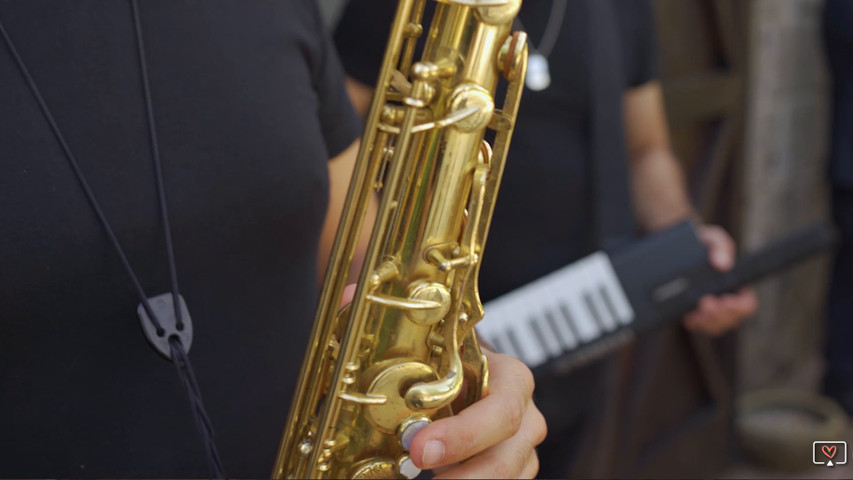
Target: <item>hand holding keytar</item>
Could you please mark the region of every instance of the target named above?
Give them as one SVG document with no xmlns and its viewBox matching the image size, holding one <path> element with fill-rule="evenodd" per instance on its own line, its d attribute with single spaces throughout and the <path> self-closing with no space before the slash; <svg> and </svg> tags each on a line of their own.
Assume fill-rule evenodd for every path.
<svg viewBox="0 0 853 480">
<path fill-rule="evenodd" d="M 740 256 L 731 270 L 722 273 L 709 264 L 707 249 L 697 236 L 692 223 L 684 222 L 676 226 L 633 243 L 613 253 L 599 251 L 491 301 L 484 306 L 485 318 L 477 325 L 480 336 L 501 352 L 516 356 L 537 373 L 545 371 L 567 372 L 609 354 L 628 343 L 638 334 L 678 321 L 695 307 L 702 296 L 731 292 L 830 248 L 836 239 L 832 228 L 822 222 L 800 230 L 762 248 Z"/>
</svg>

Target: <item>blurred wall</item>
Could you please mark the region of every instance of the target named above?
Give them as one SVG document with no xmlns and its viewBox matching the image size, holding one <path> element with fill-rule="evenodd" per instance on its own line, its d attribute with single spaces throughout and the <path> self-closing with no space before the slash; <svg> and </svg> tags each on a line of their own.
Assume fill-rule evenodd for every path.
<svg viewBox="0 0 853 480">
<path fill-rule="evenodd" d="M 820 29 L 823 0 L 752 0 L 750 19 L 745 156 L 742 174 L 742 194 L 737 206 L 740 212 L 741 242 L 746 247 L 762 245 L 774 237 L 827 215 L 824 168 L 828 142 L 828 80 L 824 65 Z M 816 388 L 820 373 L 821 345 L 824 325 L 823 316 L 824 295 L 828 264 L 826 258 L 812 261 L 762 284 L 759 289 L 761 310 L 758 316 L 744 325 L 740 335 L 739 382 L 742 389 L 772 386 L 794 386 Z"/>
</svg>

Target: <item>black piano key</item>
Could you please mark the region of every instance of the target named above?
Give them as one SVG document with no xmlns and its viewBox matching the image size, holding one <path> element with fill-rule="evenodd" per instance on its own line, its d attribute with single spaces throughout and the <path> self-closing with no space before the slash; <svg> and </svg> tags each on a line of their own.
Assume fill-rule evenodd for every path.
<svg viewBox="0 0 853 480">
<path fill-rule="evenodd" d="M 611 330 L 608 326 L 603 317 L 604 312 L 600 312 L 596 307 L 591 293 L 584 293 L 583 296 L 584 302 L 592 317 L 599 326 L 601 331 L 604 332 Z"/>
<path fill-rule="evenodd" d="M 606 288 L 602 286 L 598 289 L 603 299 L 603 301 L 606 307 L 617 326 L 621 324 L 620 317 L 617 311 L 609 292 Z"/>
<path fill-rule="evenodd" d="M 516 357 L 526 364 L 529 364 L 529 360 L 526 355 L 514 333 L 510 328 L 507 337 L 513 350 L 517 353 Z"/>
<path fill-rule="evenodd" d="M 529 318 L 528 322 L 542 350 L 546 352 L 548 357 L 552 356 L 546 340 L 544 333 L 533 316 Z"/>
<path fill-rule="evenodd" d="M 570 341 L 570 339 L 566 338 L 564 332 L 563 334 L 558 326 L 557 321 L 553 312 L 549 310 L 545 310 L 545 316 L 546 322 L 554 336 L 558 339 L 558 343 L 561 345 L 562 349 L 571 348 L 572 345 L 578 343 Z"/>
<path fill-rule="evenodd" d="M 561 302 L 559 305 L 559 310 L 563 315 L 565 322 L 568 326 L 570 330 L 577 340 L 577 343 L 580 344 L 584 342 L 579 329 L 574 323 L 573 317 L 565 303 Z"/>
</svg>

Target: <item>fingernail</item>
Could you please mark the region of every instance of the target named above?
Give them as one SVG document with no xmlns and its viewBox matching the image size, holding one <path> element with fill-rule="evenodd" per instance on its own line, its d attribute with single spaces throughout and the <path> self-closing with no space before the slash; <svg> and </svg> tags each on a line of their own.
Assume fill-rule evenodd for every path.
<svg viewBox="0 0 853 480">
<path fill-rule="evenodd" d="M 445 447 L 442 441 L 430 440 L 425 445 L 422 456 L 422 461 L 424 468 L 430 468 L 439 464 L 445 456 Z"/>
</svg>

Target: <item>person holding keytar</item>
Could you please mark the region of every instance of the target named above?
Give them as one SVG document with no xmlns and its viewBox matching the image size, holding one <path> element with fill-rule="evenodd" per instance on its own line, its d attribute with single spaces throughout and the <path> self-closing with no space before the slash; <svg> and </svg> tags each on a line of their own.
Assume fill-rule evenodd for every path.
<svg viewBox="0 0 853 480">
<path fill-rule="evenodd" d="M 530 57 L 527 81 L 480 274 L 480 293 L 486 302 L 600 249 L 622 246 L 639 234 L 659 231 L 692 217 L 697 233 L 708 249 L 710 263 L 719 270 L 728 270 L 734 263 L 736 246 L 731 236 L 720 227 L 703 224 L 690 204 L 682 171 L 671 149 L 660 84 L 651 0 L 524 0 L 517 25 L 529 34 Z M 548 420 L 549 436 L 539 449 L 542 477 L 572 476 L 576 455 L 599 398 L 604 364 L 595 364 L 567 375 L 538 379 L 535 399 Z M 335 30 L 335 40 L 348 76 L 348 88 L 354 103 L 362 113 L 367 109 L 388 33 L 380 28 L 393 13 L 393 0 L 350 0 Z M 757 309 L 757 298 L 750 289 L 723 295 L 702 297 L 696 309 L 684 317 L 684 325 L 692 330 L 718 336 L 734 328 Z"/>
</svg>

